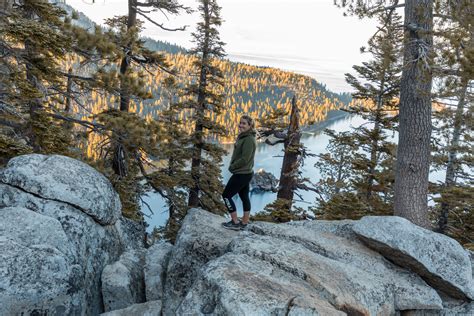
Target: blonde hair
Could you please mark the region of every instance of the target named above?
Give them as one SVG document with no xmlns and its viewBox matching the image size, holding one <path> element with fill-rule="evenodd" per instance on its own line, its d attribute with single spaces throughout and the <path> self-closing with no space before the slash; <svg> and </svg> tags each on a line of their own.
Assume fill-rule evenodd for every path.
<svg viewBox="0 0 474 316">
<path fill-rule="evenodd" d="M 256 132 L 255 121 L 252 117 L 246 114 L 243 115 L 239 118 L 242 119 L 246 120 L 248 124 L 249 124 L 252 131 L 255 132 Z"/>
</svg>

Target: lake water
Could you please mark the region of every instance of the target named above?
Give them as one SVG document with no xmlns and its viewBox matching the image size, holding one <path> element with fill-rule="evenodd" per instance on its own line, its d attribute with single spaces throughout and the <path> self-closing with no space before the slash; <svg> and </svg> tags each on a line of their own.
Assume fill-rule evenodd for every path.
<svg viewBox="0 0 474 316">
<path fill-rule="evenodd" d="M 266 171 L 270 172 L 279 178 L 281 169 L 283 150 L 283 144 L 278 144 L 273 146 L 263 143 L 259 143 L 257 147 L 254 170 L 258 170 L 262 168 Z M 150 193 L 142 199 L 149 204 L 154 214 L 150 215 L 147 221 L 149 225 L 148 230 L 152 230 L 154 226 L 161 226 L 165 224 L 168 217 L 166 205 L 161 197 L 155 193 Z M 310 153 L 317 154 L 325 152 L 330 138 L 322 132 L 324 128 L 319 128 L 312 132 L 304 132 L 302 136 L 302 142 L 308 149 Z M 266 205 L 276 199 L 276 193 L 269 192 L 263 193 L 255 193 L 251 194 L 250 198 L 252 206 L 252 213 L 263 210 Z M 344 131 L 349 130 L 351 126 L 358 126 L 365 122 L 363 119 L 357 116 L 351 116 L 337 120 L 325 127 L 338 131 Z M 302 169 L 304 176 L 310 178 L 312 182 L 317 182 L 320 177 L 317 168 L 313 167 L 317 161 L 317 157 L 308 157 Z M 224 157 L 222 171 L 224 183 L 226 183 L 231 175 L 227 169 L 232 154 L 233 144 L 224 144 L 222 145 L 229 153 Z M 304 201 L 298 201 L 294 204 L 305 208 L 314 203 L 315 199 L 315 192 L 300 192 Z M 239 215 L 239 217 L 242 213 L 242 205 L 238 195 L 233 199 L 236 203 Z M 147 207 L 141 208 L 146 215 L 150 213 Z"/>
</svg>

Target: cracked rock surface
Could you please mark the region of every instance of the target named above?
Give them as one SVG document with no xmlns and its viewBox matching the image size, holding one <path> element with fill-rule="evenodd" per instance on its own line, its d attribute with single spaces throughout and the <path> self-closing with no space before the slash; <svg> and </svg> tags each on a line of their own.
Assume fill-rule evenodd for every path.
<svg viewBox="0 0 474 316">
<path fill-rule="evenodd" d="M 121 206 L 119 197 L 105 176 L 86 164 L 65 156 L 51 155 L 30 154 L 16 157 L 10 160 L 5 169 L 0 172 L 0 182 L 14 187 L 41 198 L 59 201 L 69 204 L 87 214 L 102 225 L 114 224 L 121 215 Z"/>
<path fill-rule="evenodd" d="M 130 236 L 140 236 L 136 226 L 120 216 L 120 203 L 117 195 L 106 178 L 91 167 L 71 158 L 60 156 L 26 155 L 13 158 L 4 169 L 0 171 L 0 256 L 0 315 L 28 315 L 33 314 L 44 315 L 97 315 L 103 311 L 103 304 L 100 283 L 101 274 L 104 266 L 117 260 L 124 250 L 140 245 L 139 238 L 130 238 Z"/>
<path fill-rule="evenodd" d="M 357 237 L 354 227 L 359 221 L 320 221 L 277 224 L 259 222 L 251 224 L 247 231 L 236 232 L 223 229 L 221 224 L 225 219 L 200 209 L 191 209 L 185 219 L 176 244 L 172 249 L 168 265 L 163 308 L 163 315 L 369 315 L 399 315 L 401 311 L 415 312 L 419 315 L 448 315 L 453 311 L 469 311 L 472 302 L 440 295 L 441 289 L 431 286 L 417 273 L 404 268 L 387 259 L 383 254 L 369 247 Z"/>
<path fill-rule="evenodd" d="M 470 255 L 457 241 L 447 236 L 418 227 L 406 219 L 394 216 L 389 217 L 375 216 L 368 216 L 363 218 L 354 225 L 354 231 L 363 242 L 400 266 L 407 268 L 422 276 L 427 283 L 450 296 L 460 299 L 474 299 L 474 287 Z"/>
</svg>

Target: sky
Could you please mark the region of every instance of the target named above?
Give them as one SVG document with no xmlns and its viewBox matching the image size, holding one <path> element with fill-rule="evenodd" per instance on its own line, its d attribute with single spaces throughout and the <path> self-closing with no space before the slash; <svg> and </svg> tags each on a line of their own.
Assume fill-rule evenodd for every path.
<svg viewBox="0 0 474 316">
<path fill-rule="evenodd" d="M 217 2 L 222 8 L 221 15 L 224 21 L 220 29 L 221 38 L 226 44 L 225 49 L 229 59 L 256 65 L 274 67 L 309 75 L 325 85 L 334 92 L 348 92 L 353 90 L 344 80 L 344 73 L 352 72 L 352 66 L 357 65 L 370 57 L 360 54 L 360 47 L 364 45 L 377 28 L 373 20 L 361 20 L 355 17 L 343 17 L 343 11 L 335 6 L 332 0 L 221 0 Z M 189 15 L 184 14 L 176 17 L 170 16 L 166 17 L 159 13 L 153 13 L 153 19 L 170 27 L 190 26 L 183 32 L 169 32 L 163 31 L 149 22 L 145 23 L 144 35 L 180 45 L 186 48 L 192 48 L 191 33 L 199 19 L 199 14 L 196 12 Z M 102 23 L 104 18 L 127 14 L 127 0 L 89 0 L 66 0 L 67 3 L 88 16 L 97 23 Z M 193 8 L 197 8 L 197 0 L 182 0 L 179 2 Z"/>
</svg>

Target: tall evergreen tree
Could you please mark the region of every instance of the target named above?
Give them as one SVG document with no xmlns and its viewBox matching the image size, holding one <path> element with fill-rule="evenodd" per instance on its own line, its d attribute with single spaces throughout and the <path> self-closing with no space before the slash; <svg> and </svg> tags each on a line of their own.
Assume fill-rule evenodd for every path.
<svg viewBox="0 0 474 316">
<path fill-rule="evenodd" d="M 288 113 L 282 109 L 276 108 L 268 115 L 260 120 L 259 132 L 260 136 L 273 137 L 273 141 L 266 140 L 267 144 L 274 145 L 279 143 L 283 143 L 283 158 L 279 182 L 279 186 L 276 200 L 265 207 L 265 211 L 254 216 L 254 219 L 261 220 L 267 220 L 277 222 L 287 222 L 291 220 L 303 219 L 309 216 L 304 209 L 294 206 L 294 197 L 295 195 L 301 198 L 299 191 L 316 191 L 309 179 L 303 177 L 301 168 L 304 164 L 304 159 L 309 156 L 312 156 L 301 141 L 300 116 L 300 112 L 296 95 L 291 98 L 291 110 L 289 118 L 289 123 L 285 123 Z"/>
<path fill-rule="evenodd" d="M 393 172 L 396 146 L 387 140 L 388 132 L 393 133 L 395 128 L 400 82 L 401 63 L 400 46 L 401 30 L 400 17 L 391 9 L 388 13 L 384 11 L 378 14 L 379 26 L 377 31 L 368 42 L 368 48 L 363 47 L 360 51 L 371 53 L 372 59 L 360 66 L 354 66 L 357 76 L 346 74 L 346 80 L 356 91 L 353 95 L 357 105 L 348 109 L 348 112 L 359 115 L 368 122 L 350 131 L 339 133 L 332 131 L 326 132 L 330 138 L 328 152 L 319 156 L 320 162 L 316 164 L 322 177 L 318 187 L 320 190 L 315 211 L 318 216 L 326 219 L 359 218 L 364 215 L 393 214 Z"/>
<path fill-rule="evenodd" d="M 353 170 L 354 152 L 358 150 L 352 133 L 348 131 L 337 133 L 332 130 L 328 129 L 324 131 L 329 137 L 329 142 L 326 153 L 318 155 L 318 162 L 314 165 L 319 171 L 321 178 L 317 184 L 318 192 L 316 199 L 316 205 L 312 210 L 318 218 L 325 219 L 337 219 L 352 218 L 361 214 L 363 207 L 356 195 L 352 180 L 354 177 Z"/>
<path fill-rule="evenodd" d="M 141 218 L 140 211 L 141 194 L 150 186 L 157 190 L 163 197 L 169 198 L 162 186 L 156 186 L 146 167 L 149 163 L 149 157 L 159 157 L 158 145 L 165 137 L 162 122 L 156 121 L 148 121 L 134 113 L 130 113 L 130 102 L 154 97 L 148 90 L 144 81 L 145 73 L 157 69 L 171 73 L 164 54 L 145 49 L 144 40 L 139 37 L 143 22 L 136 18 L 139 15 L 165 30 L 171 31 L 184 29 L 169 29 L 149 17 L 147 13 L 159 10 L 164 14 L 178 14 L 182 11 L 190 11 L 175 1 L 156 1 L 145 3 L 134 0 L 128 0 L 128 16 L 118 16 L 106 20 L 106 24 L 109 28 L 111 41 L 121 50 L 114 56 L 114 61 L 119 65 L 118 80 L 107 79 L 119 84 L 115 89 L 119 96 L 119 103 L 118 110 L 114 108 L 105 110 L 94 118 L 103 123 L 111 132 L 108 136 L 109 140 L 101 145 L 106 145 L 106 155 L 110 157 L 101 163 L 101 167 L 107 175 L 120 195 L 124 211 L 127 216 L 137 219 Z M 145 12 L 144 8 L 148 8 Z"/>
<path fill-rule="evenodd" d="M 393 191 L 392 184 L 394 175 L 393 170 L 395 159 L 395 144 L 387 141 L 387 132 L 394 132 L 397 115 L 401 66 L 401 48 L 402 28 L 399 16 L 392 10 L 378 15 L 379 23 L 379 28 L 375 35 L 369 40 L 367 51 L 372 55 L 372 59 L 361 66 L 353 66 L 360 80 L 350 74 L 346 74 L 346 80 L 356 91 L 353 95 L 354 99 L 363 100 L 358 107 L 348 110 L 353 113 L 362 116 L 369 124 L 368 128 L 365 124 L 355 129 L 353 134 L 356 144 L 359 149 L 354 155 L 353 167 L 355 172 L 353 183 L 358 195 L 363 203 L 372 211 L 376 210 L 387 213 L 392 213 Z"/>
<path fill-rule="evenodd" d="M 3 55 L 0 61 L 1 77 L 0 110 L 2 114 L 0 145 L 3 163 L 12 156 L 28 152 L 72 154 L 70 150 L 72 131 L 64 129 L 64 121 L 73 119 L 61 114 L 69 101 L 78 97 L 67 92 L 73 79 L 85 82 L 91 82 L 93 78 L 83 78 L 70 73 L 61 67 L 61 63 L 68 55 L 76 54 L 85 60 L 95 59 L 98 55 L 105 56 L 115 49 L 103 40 L 104 36 L 98 28 L 93 34 L 74 26 L 64 10 L 47 1 L 24 1 L 11 2 L 0 10 L 0 49 Z"/>
<path fill-rule="evenodd" d="M 434 130 L 433 141 L 435 148 L 433 152 L 433 167 L 437 170 L 446 170 L 444 181 L 433 186 L 436 204 L 435 209 L 437 216 L 437 231 L 448 234 L 457 239 L 464 244 L 474 245 L 474 216 L 473 183 L 472 172 L 474 168 L 473 161 L 472 143 L 473 137 L 472 132 L 474 123 L 472 113 L 472 81 L 474 77 L 472 66 L 474 59 L 474 38 L 473 13 L 467 1 L 461 1 L 454 3 L 443 4 L 438 3 L 435 9 L 438 19 L 435 27 L 440 35 L 436 43 L 437 52 L 435 74 L 439 82 L 435 97 L 443 102 L 443 108 L 434 113 Z"/>
<path fill-rule="evenodd" d="M 9 156 L 10 146 L 15 148 L 13 155 L 32 151 L 48 153 L 50 152 L 63 153 L 67 150 L 68 135 L 62 132 L 58 125 L 46 114 L 47 110 L 49 89 L 53 86 L 61 86 L 61 74 L 58 62 L 71 48 L 72 41 L 61 30 L 67 26 L 63 20 L 65 12 L 46 1 L 34 1 L 26 0 L 13 3 L 8 9 L 0 12 L 0 45 L 2 52 L 1 67 L 6 76 L 2 76 L 1 81 L 2 90 L 0 97 L 2 116 L 4 118 L 1 141 L 2 145 L 2 154 Z"/>
<path fill-rule="evenodd" d="M 191 159 L 191 150 L 189 146 L 189 136 L 184 130 L 184 122 L 178 118 L 184 108 L 182 104 L 178 102 L 178 96 L 180 96 L 182 89 L 177 83 L 173 76 L 168 76 L 163 83 L 163 91 L 166 95 L 167 104 L 165 109 L 160 112 L 158 118 L 166 130 L 166 133 L 162 142 L 158 145 L 159 155 L 159 159 L 164 162 L 165 167 L 149 174 L 154 186 L 160 188 L 167 203 L 169 212 L 169 217 L 162 233 L 163 237 L 174 243 L 179 229 L 188 209 L 186 189 L 192 185 L 190 173 L 186 165 Z"/>
<path fill-rule="evenodd" d="M 427 228 L 431 228 L 428 213 L 428 183 L 430 160 L 431 121 L 432 110 L 431 95 L 432 82 L 433 34 L 433 0 L 406 0 L 405 5 L 405 24 L 403 66 L 400 90 L 399 121 L 399 140 L 397 150 L 397 160 L 395 177 L 394 214 L 408 219 L 417 225 Z"/>
<path fill-rule="evenodd" d="M 433 0 L 407 0 L 404 4 L 400 4 L 396 1 L 348 1 L 342 0 L 335 3 L 346 8 L 351 13 L 362 17 L 371 16 L 379 12 L 404 7 L 404 16 L 403 65 L 400 89 L 399 124 L 399 136 L 395 174 L 394 213 L 407 219 L 420 226 L 429 228 L 428 209 L 428 182 L 430 159 L 431 120 L 431 101 L 433 45 Z"/>
<path fill-rule="evenodd" d="M 219 115 L 223 105 L 222 89 L 223 85 L 223 75 L 221 71 L 214 63 L 214 59 L 224 57 L 223 43 L 220 39 L 218 28 L 222 22 L 220 15 L 220 8 L 215 0 L 200 0 L 199 11 L 201 15 L 202 21 L 198 23 L 196 31 L 192 35 L 196 47 L 190 52 L 197 55 L 194 65 L 197 70 L 197 80 L 187 88 L 187 94 L 189 98 L 187 106 L 192 109 L 195 126 L 192 135 L 192 141 L 193 151 L 191 167 L 191 173 L 193 184 L 190 189 L 188 204 L 191 207 L 201 206 L 210 211 L 217 212 L 225 210 L 220 195 L 222 187 L 220 167 L 224 150 L 210 141 L 209 136 L 214 135 L 225 135 L 225 128 L 211 120 L 211 114 Z"/>
</svg>

